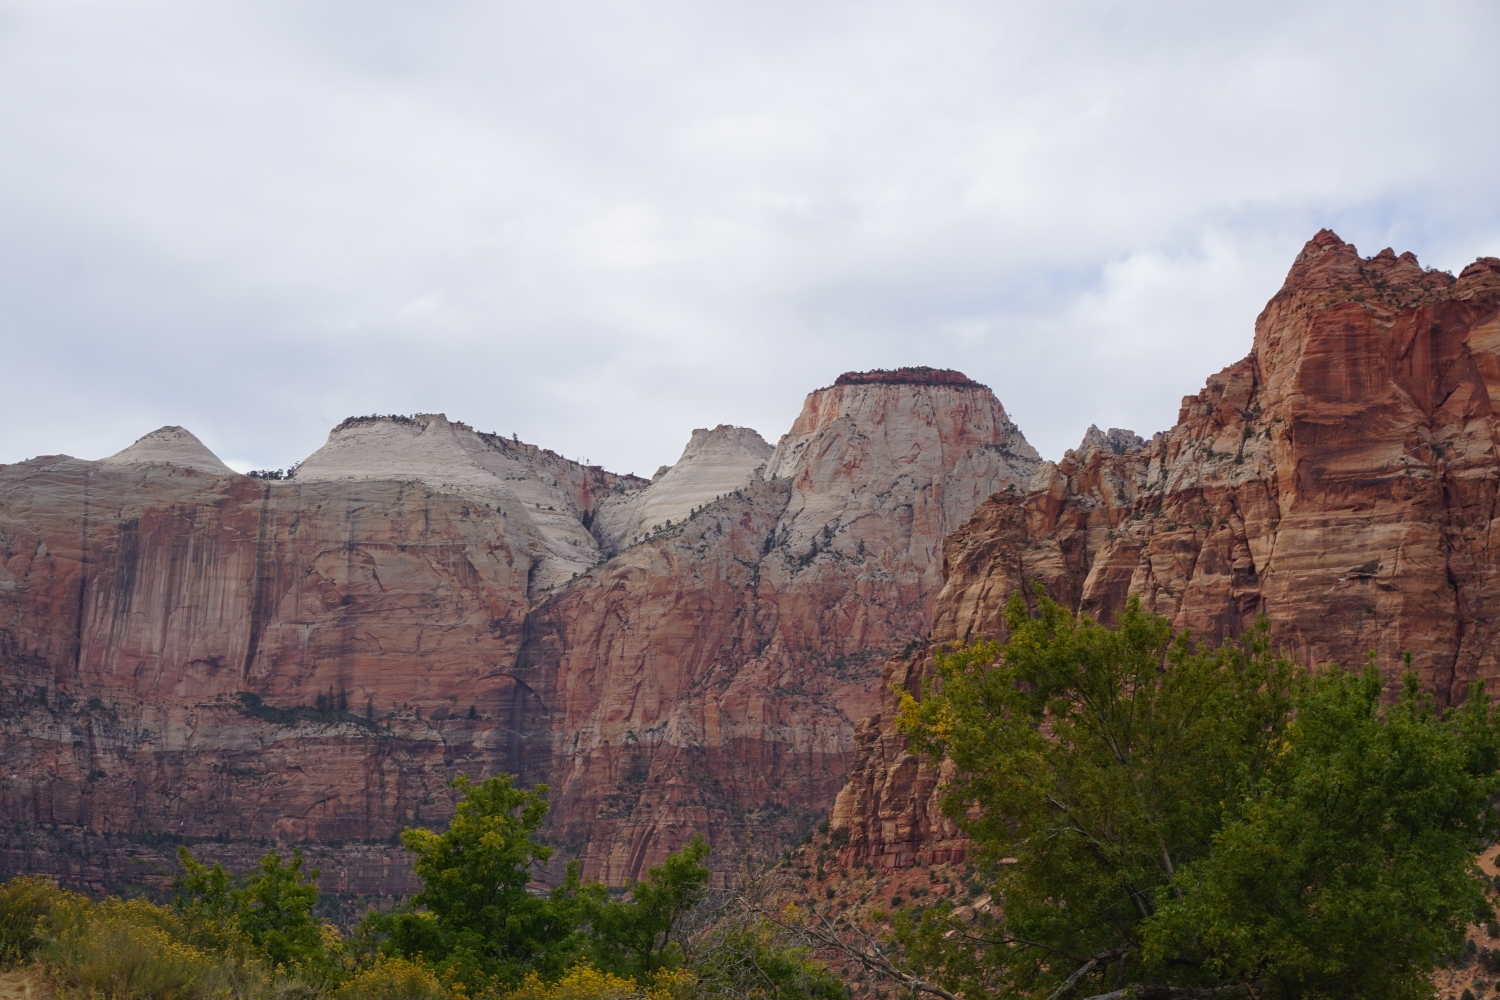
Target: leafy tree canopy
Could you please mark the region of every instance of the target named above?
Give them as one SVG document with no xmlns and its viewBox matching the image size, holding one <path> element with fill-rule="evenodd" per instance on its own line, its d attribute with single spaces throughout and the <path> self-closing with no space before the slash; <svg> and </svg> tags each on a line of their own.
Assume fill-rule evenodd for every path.
<svg viewBox="0 0 1500 1000">
<path fill-rule="evenodd" d="M 588 910 L 602 898 L 602 887 L 582 885 L 576 863 L 569 866 L 565 884 L 545 895 L 528 892 L 534 864 L 549 860 L 553 851 L 535 838 L 548 807 L 545 784 L 530 790 L 515 788 L 510 774 L 500 774 L 476 784 L 461 775 L 451 785 L 463 795 L 446 832 L 409 828 L 402 833 L 405 846 L 416 855 L 415 870 L 424 886 L 406 907 L 370 918 L 366 929 L 386 939 L 385 950 L 396 955 L 422 957 L 472 983 L 492 978 L 515 984 L 533 970 L 546 979 L 558 976 L 583 952 L 586 941 L 579 928 Z"/>
<path fill-rule="evenodd" d="M 702 901 L 706 893 L 711 872 L 702 862 L 711 850 L 700 834 L 680 851 L 669 855 L 661 865 L 650 868 L 644 880 L 631 882 L 627 887 L 628 900 L 609 900 L 596 905 L 591 916 L 596 960 L 602 968 L 642 979 L 661 970 L 680 967 L 685 957 L 678 935 L 683 918 Z"/>
<path fill-rule="evenodd" d="M 322 959 L 324 950 L 320 933 L 321 923 L 312 917 L 312 910 L 318 899 L 317 868 L 304 872 L 304 860 L 300 849 L 294 849 L 289 863 L 285 863 L 277 852 L 268 852 L 262 859 L 258 868 L 251 876 L 245 889 L 236 892 L 240 927 L 253 943 L 274 961 L 290 965 L 315 963 Z"/>
<path fill-rule="evenodd" d="M 321 922 L 311 915 L 319 895 L 317 884 L 318 870 L 304 871 L 303 853 L 295 848 L 288 863 L 274 850 L 263 856 L 257 868 L 243 884 L 216 863 L 211 869 L 196 860 L 185 846 L 177 852 L 182 871 L 173 884 L 173 905 L 191 941 L 202 947 L 229 948 L 241 937 L 277 964 L 315 966 L 326 962 Z"/>
<path fill-rule="evenodd" d="M 959 770 L 943 805 L 995 870 L 994 916 L 960 923 L 941 905 L 899 925 L 898 933 L 921 972 L 953 992 L 1038 997 L 1088 996 L 1135 985 L 1171 997 L 1254 991 L 1260 996 L 1398 998 L 1427 996 L 1433 962 L 1461 947 L 1465 924 L 1489 912 L 1473 858 L 1498 828 L 1492 798 L 1500 789 L 1496 719 L 1480 686 L 1462 706 L 1439 715 L 1410 674 L 1395 701 L 1387 701 L 1373 661 L 1361 675 L 1334 669 L 1311 675 L 1272 653 L 1265 625 L 1217 649 L 1198 648 L 1132 599 L 1112 629 L 1071 613 L 1038 593 L 1035 618 L 1016 595 L 1007 609 L 1008 643 L 980 643 L 936 657 L 937 677 L 922 699 L 904 694 L 901 725 L 918 751 L 950 758 Z"/>
</svg>

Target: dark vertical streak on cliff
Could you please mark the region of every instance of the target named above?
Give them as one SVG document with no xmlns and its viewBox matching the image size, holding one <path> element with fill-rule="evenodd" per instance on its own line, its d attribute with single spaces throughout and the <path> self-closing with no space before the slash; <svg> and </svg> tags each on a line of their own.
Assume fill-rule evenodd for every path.
<svg viewBox="0 0 1500 1000">
<path fill-rule="evenodd" d="M 258 517 L 254 577 L 252 582 L 251 611 L 246 655 L 242 668 L 242 675 L 247 681 L 258 652 L 259 643 L 267 620 L 273 609 L 266 607 L 268 593 L 274 597 L 274 586 L 267 586 L 267 578 L 275 572 L 275 561 L 267 558 L 267 548 L 274 545 L 274 517 L 271 512 L 269 501 L 271 487 L 269 482 L 263 485 Z"/>
<path fill-rule="evenodd" d="M 88 560 L 91 470 L 86 470 L 84 474 L 84 498 L 81 531 L 79 577 L 75 623 L 73 672 L 75 679 L 80 673 L 89 564 Z"/>
</svg>

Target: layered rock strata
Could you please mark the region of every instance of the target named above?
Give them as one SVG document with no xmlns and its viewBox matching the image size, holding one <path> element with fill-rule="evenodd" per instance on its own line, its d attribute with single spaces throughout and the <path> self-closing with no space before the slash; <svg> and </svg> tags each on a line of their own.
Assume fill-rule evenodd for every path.
<svg viewBox="0 0 1500 1000">
<path fill-rule="evenodd" d="M 594 510 L 592 530 L 610 556 L 692 516 L 698 510 L 746 487 L 769 460 L 774 450 L 753 429 L 721 425 L 712 430 L 696 429 L 678 461 L 638 489 L 618 493 L 604 499 Z"/>
<path fill-rule="evenodd" d="M 512 672 L 532 597 L 597 561 L 597 544 L 561 519 L 600 495 L 639 484 L 512 441 L 479 435 L 438 415 L 345 424 L 291 481 L 263 481 L 216 470 L 191 434 L 167 427 L 102 463 L 46 457 L 0 469 L 0 709 L 5 767 L 0 775 L 0 815 L 25 823 L 78 827 L 102 834 L 335 840 L 390 837 L 402 824 L 436 822 L 452 808 L 445 781 L 459 771 L 519 770 L 527 752 L 511 719 L 533 698 Z M 420 439 L 436 442 L 431 467 L 401 466 L 398 459 Z M 367 467 L 372 434 L 396 441 L 389 469 Z"/>
<path fill-rule="evenodd" d="M 236 476 L 185 430 L 166 427 L 103 462 L 49 456 L 0 468 L 0 813 L 14 822 L 7 858 L 37 858 L 38 829 L 85 834 L 98 884 L 111 847 L 164 837 L 387 842 L 404 824 L 440 823 L 452 809 L 448 778 L 506 771 L 555 786 L 551 834 L 595 874 L 615 881 L 634 875 L 699 830 L 729 848 L 754 829 L 770 839 L 797 833 L 831 802 L 853 753 L 853 720 L 877 708 L 878 663 L 924 628 L 940 578 L 934 565 L 942 538 L 988 493 L 1031 478 L 1038 460 L 988 390 L 960 376 L 913 373 L 901 381 L 839 385 L 813 394 L 794 431 L 774 452 L 753 431 L 725 426 L 695 433 L 680 462 L 648 485 L 432 415 L 349 419 L 285 481 Z"/>
<path fill-rule="evenodd" d="M 1080 449 L 1041 467 L 1027 488 L 998 492 L 944 546 L 945 586 L 935 608 L 932 646 L 1004 635 L 1003 612 L 1008 596 L 1039 580 L 1054 599 L 1107 621 L 1130 596 L 1208 641 L 1239 633 L 1261 615 L 1269 616 L 1276 642 L 1307 665 L 1360 664 L 1372 649 L 1394 684 L 1405 651 L 1440 704 L 1460 700 L 1475 681 L 1500 681 L 1496 630 L 1500 615 L 1500 554 L 1495 547 L 1500 458 L 1500 258 L 1481 258 L 1456 277 L 1421 267 L 1414 255 L 1386 250 L 1369 259 L 1325 229 L 1303 248 L 1284 283 L 1257 320 L 1252 354 L 1209 379 L 1203 392 L 1184 399 L 1176 426 L 1145 443 L 1127 432 L 1090 432 Z M 845 860 L 896 866 L 959 855 L 964 845 L 936 807 L 941 775 L 909 755 L 894 729 L 889 698 L 879 718 L 863 723 L 850 783 L 840 795 L 832 822 L 850 834 Z M 887 679 L 914 688 L 932 665 L 930 652 L 886 664 Z"/>
<path fill-rule="evenodd" d="M 811 396 L 757 479 L 636 545 L 534 609 L 517 673 L 554 712 L 544 723 L 554 743 L 551 779 L 559 800 L 555 836 L 582 853 L 587 871 L 618 881 L 706 829 L 726 857 L 751 834 L 776 843 L 807 829 L 834 799 L 853 758 L 854 721 L 879 707 L 879 663 L 924 631 L 941 579 L 937 565 L 942 540 L 992 491 L 1029 480 L 1040 461 L 989 390 L 955 373 L 905 370 L 900 381 L 865 380 L 853 372 Z M 668 484 L 676 469 L 650 488 Z"/>
</svg>

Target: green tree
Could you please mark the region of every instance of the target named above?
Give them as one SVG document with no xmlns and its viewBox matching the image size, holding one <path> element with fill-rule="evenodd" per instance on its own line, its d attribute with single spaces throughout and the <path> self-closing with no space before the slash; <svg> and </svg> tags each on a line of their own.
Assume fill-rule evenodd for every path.
<svg viewBox="0 0 1500 1000">
<path fill-rule="evenodd" d="M 511 776 L 502 773 L 477 784 L 460 775 L 450 785 L 463 795 L 446 832 L 409 828 L 402 835 L 405 846 L 416 855 L 415 870 L 424 886 L 406 907 L 367 919 L 366 932 L 385 938 L 384 951 L 412 958 L 421 956 L 468 982 L 479 983 L 491 977 L 515 984 L 533 970 L 544 978 L 559 976 L 582 951 L 585 943 L 579 928 L 591 900 L 597 901 L 601 890 L 581 885 L 576 863 L 569 866 L 565 884 L 545 896 L 528 891 L 534 865 L 548 861 L 553 850 L 534 839 L 548 808 L 545 784 L 530 790 L 514 788 Z"/>
<path fill-rule="evenodd" d="M 705 898 L 711 871 L 700 862 L 711 852 L 708 844 L 699 834 L 680 851 L 669 855 L 661 865 L 650 868 L 644 880 L 631 882 L 626 888 L 627 900 L 600 901 L 591 914 L 595 959 L 601 968 L 627 976 L 644 978 L 662 969 L 680 967 L 685 957 L 678 935 L 684 917 Z"/>
<path fill-rule="evenodd" d="M 189 940 L 202 947 L 223 948 L 230 946 L 238 932 L 238 912 L 235 896 L 235 879 L 216 862 L 211 869 L 196 860 L 186 846 L 180 846 L 176 855 L 182 871 L 172 882 L 173 895 L 172 906 L 182 920 L 185 933 Z"/>
<path fill-rule="evenodd" d="M 1372 663 L 1361 676 L 1334 671 L 1304 683 L 1279 757 L 1216 837 L 1212 853 L 1183 866 L 1144 939 L 1146 963 L 1159 968 L 1171 963 L 1195 970 L 1185 981 L 1212 984 L 1259 981 L 1282 995 L 1421 997 L 1430 995 L 1433 958 L 1462 948 L 1466 923 L 1490 918 L 1489 906 L 1473 860 L 1483 839 L 1497 832 L 1491 798 L 1497 791 L 1494 717 L 1481 690 L 1442 720 L 1409 672 L 1396 703 L 1382 711 L 1382 679 Z"/>
<path fill-rule="evenodd" d="M 246 942 L 277 964 L 308 967 L 325 965 L 329 959 L 322 938 L 322 924 L 311 915 L 319 897 L 317 868 L 304 872 L 304 859 L 300 849 L 294 849 L 288 862 L 276 851 L 267 852 L 248 878 L 234 878 L 217 863 L 211 868 L 204 865 L 184 846 L 177 851 L 181 872 L 173 881 L 173 906 L 188 940 L 199 946 L 219 950 L 232 949 Z"/>
<path fill-rule="evenodd" d="M 311 914 L 320 894 L 316 882 L 320 872 L 316 869 L 304 872 L 304 859 L 300 849 L 294 849 L 289 864 L 275 850 L 265 854 L 244 888 L 232 892 L 238 927 L 254 945 L 275 962 L 289 966 L 321 964 L 326 958 L 321 935 L 321 924 Z M 209 888 L 216 891 L 217 874 L 209 872 Z"/>
<path fill-rule="evenodd" d="M 981 643 L 937 658 L 937 681 L 921 700 L 904 695 L 901 724 L 917 750 L 951 759 L 959 771 L 943 805 L 995 870 L 994 896 L 1004 916 L 958 922 L 942 904 L 896 926 L 917 969 L 952 992 L 1064 998 L 1146 983 L 1172 994 L 1190 990 L 1260 991 L 1267 996 L 1419 997 L 1435 956 L 1457 948 L 1464 924 L 1486 908 L 1472 859 L 1495 824 L 1489 797 L 1497 792 L 1495 721 L 1481 690 L 1461 709 L 1441 719 L 1411 681 L 1393 706 L 1382 707 L 1379 673 L 1305 675 L 1272 653 L 1265 625 L 1218 649 L 1197 649 L 1132 599 L 1112 629 L 1072 614 L 1040 595 L 1035 619 L 1016 596 L 1007 609 L 1008 644 Z"/>
</svg>

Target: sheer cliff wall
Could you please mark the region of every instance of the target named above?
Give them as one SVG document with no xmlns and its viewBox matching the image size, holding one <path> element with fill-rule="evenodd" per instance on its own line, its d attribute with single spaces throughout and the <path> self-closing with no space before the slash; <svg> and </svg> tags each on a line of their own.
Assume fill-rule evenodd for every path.
<svg viewBox="0 0 1500 1000">
<path fill-rule="evenodd" d="M 879 663 L 925 629 L 939 585 L 940 541 L 994 490 L 1029 480 L 1040 462 L 989 391 L 952 372 L 853 373 L 811 396 L 793 431 L 774 450 L 750 430 L 725 426 L 696 432 L 679 462 L 652 481 L 615 475 L 433 415 L 345 420 L 289 480 L 235 475 L 183 428 L 163 428 L 102 462 L 50 456 L 0 468 L 0 813 L 8 824 L 0 864 L 103 886 L 164 863 L 175 839 L 228 841 L 250 858 L 266 842 L 321 844 L 333 891 L 392 891 L 405 862 L 392 839 L 404 824 L 440 824 L 451 812 L 450 777 L 507 772 L 554 787 L 549 835 L 593 874 L 616 882 L 639 873 L 696 832 L 709 833 L 726 861 L 751 830 L 772 843 L 799 834 L 827 810 L 852 761 L 854 720 L 879 708 Z"/>
<path fill-rule="evenodd" d="M 1262 614 L 1270 617 L 1276 642 L 1305 663 L 1358 665 L 1372 649 L 1394 682 L 1405 650 L 1440 703 L 1461 699 L 1475 680 L 1500 681 L 1496 631 L 1500 618 L 1500 552 L 1496 549 L 1500 453 L 1500 259 L 1482 258 L 1455 278 L 1388 250 L 1367 259 L 1326 229 L 1307 244 L 1257 322 L 1250 356 L 1210 378 L 1202 393 L 1184 399 L 1177 426 L 1145 443 L 1126 434 L 1092 435 L 1060 462 L 1044 464 L 1028 486 L 992 496 L 944 545 L 944 589 L 935 606 L 929 651 L 885 664 L 886 680 L 915 690 L 930 671 L 932 650 L 982 637 L 1004 638 L 1003 610 L 1010 595 L 1040 581 L 1053 599 L 1106 621 L 1135 594 L 1145 606 L 1211 642 L 1240 632 Z M 845 860 L 892 866 L 962 857 L 964 841 L 937 808 L 942 771 L 909 755 L 893 725 L 893 695 L 878 715 L 860 723 L 857 759 L 834 811 L 833 826 L 849 833 Z"/>
</svg>

